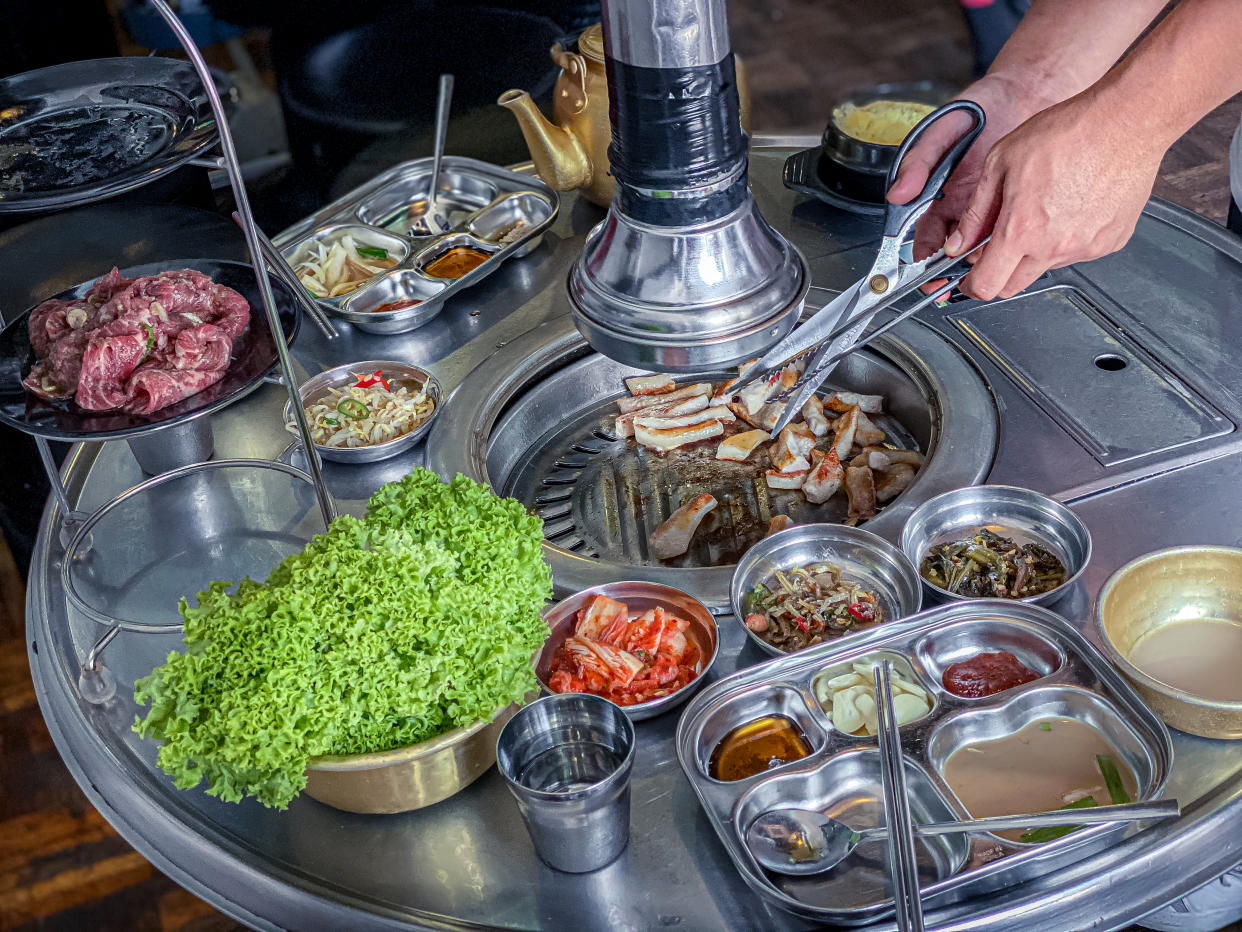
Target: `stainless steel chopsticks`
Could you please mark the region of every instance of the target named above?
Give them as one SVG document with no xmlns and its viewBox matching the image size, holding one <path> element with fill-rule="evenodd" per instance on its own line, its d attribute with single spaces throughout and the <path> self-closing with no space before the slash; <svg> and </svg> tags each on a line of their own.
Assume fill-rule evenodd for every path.
<svg viewBox="0 0 1242 932">
<path fill-rule="evenodd" d="M 291 292 L 302 308 L 305 314 L 316 324 L 327 339 L 339 337 L 339 333 L 315 300 L 307 293 L 294 271 L 265 233 L 255 225 L 255 229 L 262 252 L 261 259 L 270 271 L 277 276 Z M 235 223 L 242 227 L 242 220 L 235 210 L 231 215 Z"/>
<path fill-rule="evenodd" d="M 914 833 L 905 782 L 904 763 L 894 709 L 891 687 L 891 661 L 885 660 L 873 667 L 884 795 L 884 812 L 889 831 L 887 843 L 898 926 L 902 932 L 923 932 L 924 928 L 921 904 L 921 897 L 914 845 Z"/>
</svg>

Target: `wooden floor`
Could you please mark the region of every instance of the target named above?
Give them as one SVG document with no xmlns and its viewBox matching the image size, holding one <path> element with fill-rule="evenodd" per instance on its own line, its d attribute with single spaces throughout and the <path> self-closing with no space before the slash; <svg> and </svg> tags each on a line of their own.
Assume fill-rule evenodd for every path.
<svg viewBox="0 0 1242 932">
<path fill-rule="evenodd" d="M 0 538 L 0 929 L 113 932 L 137 930 L 180 930 L 198 932 L 239 928 L 234 923 L 160 874 L 122 840 L 86 801 L 57 755 L 38 710 L 26 660 L 23 587 L 7 547 Z M 867 4 L 835 0 L 731 0 L 732 31 L 737 51 L 746 59 L 752 96 L 752 126 L 757 130 L 819 130 L 832 100 L 851 89 L 883 81 L 931 78 L 958 86 L 969 79 L 968 38 L 955 0 L 871 0 Z M 1166 160 L 1155 192 L 1221 222 L 1228 204 L 1227 145 L 1242 112 L 1242 95 L 1209 116 L 1173 148 Z"/>
</svg>

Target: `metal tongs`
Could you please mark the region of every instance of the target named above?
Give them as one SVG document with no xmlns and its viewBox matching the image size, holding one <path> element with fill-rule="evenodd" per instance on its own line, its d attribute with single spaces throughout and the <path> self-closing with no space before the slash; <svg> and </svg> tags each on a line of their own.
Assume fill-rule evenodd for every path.
<svg viewBox="0 0 1242 932">
<path fill-rule="evenodd" d="M 809 356 L 798 382 L 767 399 L 787 403 L 772 432 L 777 433 L 800 414 L 802 406 L 814 395 L 841 359 L 873 340 L 951 290 L 967 274 L 968 268 L 946 275 L 949 270 L 986 243 L 986 239 L 958 257 L 947 257 L 943 250 L 919 262 L 902 263 L 900 256 L 902 245 L 933 201 L 943 196 L 943 186 L 985 126 L 984 110 L 971 100 L 954 101 L 925 117 L 905 138 L 890 167 L 886 188 L 891 188 L 907 152 L 934 122 L 955 111 L 969 112 L 973 123 L 937 163 L 921 193 L 905 205 L 886 205 L 883 238 L 871 270 L 770 349 L 742 378 L 729 387 L 735 397 L 742 388 L 763 380 L 776 387 L 783 370 Z M 879 312 L 929 282 L 946 277 L 945 285 L 864 337 L 867 326 Z"/>
</svg>

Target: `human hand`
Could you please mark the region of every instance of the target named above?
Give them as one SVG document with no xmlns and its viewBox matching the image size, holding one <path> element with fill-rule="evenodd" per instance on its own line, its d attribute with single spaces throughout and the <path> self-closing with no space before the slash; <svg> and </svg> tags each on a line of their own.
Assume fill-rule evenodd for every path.
<svg viewBox="0 0 1242 932">
<path fill-rule="evenodd" d="M 918 261 L 940 250 L 966 208 L 982 174 L 985 158 L 996 142 L 1015 128 L 1039 106 L 1027 93 L 1001 76 L 989 75 L 972 84 L 958 96 L 975 102 L 983 107 L 987 119 L 984 129 L 945 184 L 942 198 L 933 202 L 917 224 L 913 244 L 913 258 Z M 897 177 L 887 195 L 887 201 L 896 204 L 905 204 L 921 192 L 935 166 L 950 147 L 970 126 L 971 116 L 960 112 L 947 115 L 928 128 L 902 161 Z"/>
<path fill-rule="evenodd" d="M 1049 269 L 1097 258 L 1119 250 L 1129 240 L 1150 194 L 1167 141 L 1131 131 L 1100 105 L 1090 90 L 1035 115 L 994 144 L 984 160 L 977 184 L 944 246 L 949 255 L 960 255 L 991 232 L 992 239 L 972 257 L 975 266 L 959 286 L 964 293 L 983 300 L 1011 297 L 1023 290 Z"/>
</svg>

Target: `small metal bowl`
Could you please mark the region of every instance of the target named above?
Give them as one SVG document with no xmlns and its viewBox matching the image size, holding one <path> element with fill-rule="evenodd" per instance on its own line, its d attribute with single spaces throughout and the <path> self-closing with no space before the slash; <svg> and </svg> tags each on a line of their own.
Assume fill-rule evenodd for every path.
<svg viewBox="0 0 1242 932">
<path fill-rule="evenodd" d="M 323 459 L 346 463 L 371 463 L 392 457 L 410 448 L 426 435 L 440 411 L 441 388 L 437 380 L 427 371 L 411 364 L 393 360 L 368 360 L 336 366 L 312 377 L 301 384 L 299 394 L 305 406 L 320 397 L 329 389 L 342 387 L 356 383 L 359 377 L 381 370 L 388 381 L 421 387 L 432 399 L 434 407 L 430 416 L 415 430 L 386 442 L 362 447 L 330 447 L 315 443 L 316 448 Z M 284 423 L 288 424 L 292 418 L 290 403 L 286 402 L 283 412 Z"/>
<path fill-rule="evenodd" d="M 1171 726 L 1190 734 L 1219 739 L 1242 739 L 1242 701 L 1208 699 L 1163 683 L 1128 660 L 1137 640 L 1157 628 L 1188 619 L 1211 618 L 1242 622 L 1242 549 L 1219 546 L 1183 546 L 1156 551 L 1139 557 L 1120 568 L 1104 584 L 1095 603 L 1094 621 L 1104 652 L 1158 716 Z M 1242 678 L 1242 658 L 1238 658 L 1237 675 Z"/>
<path fill-rule="evenodd" d="M 572 632 L 578 610 L 593 596 L 602 595 L 624 603 L 632 616 L 659 607 L 691 622 L 684 636 L 700 650 L 700 671 L 698 676 L 683 688 L 667 696 L 621 708 L 631 720 L 638 721 L 656 716 L 682 704 L 703 685 L 718 653 L 718 633 L 715 620 L 703 603 L 679 589 L 659 584 L 639 581 L 623 581 L 598 586 L 583 590 L 553 606 L 543 615 L 551 633 L 536 661 L 535 671 L 545 695 L 554 695 L 547 685 L 552 659 L 564 641 Z"/>
<path fill-rule="evenodd" d="M 1022 543 L 1029 541 L 1051 550 L 1065 564 L 1067 576 L 1062 584 L 1046 592 L 1014 601 L 1043 605 L 1052 604 L 1068 593 L 1090 561 L 1092 547 L 1090 535 L 1085 525 L 1075 513 L 1060 503 L 1034 490 L 1002 485 L 969 486 L 943 493 L 926 501 L 911 514 L 902 532 L 899 545 L 916 569 L 932 546 L 959 538 L 980 527 L 987 526 L 1003 536 L 1016 533 Z M 923 586 L 941 600 L 967 600 L 974 597 L 958 595 L 934 585 L 920 575 Z"/>
<path fill-rule="evenodd" d="M 787 570 L 817 562 L 829 562 L 841 567 L 843 576 L 876 593 L 887 622 L 919 612 L 922 596 L 916 569 L 901 551 L 874 533 L 858 528 L 837 524 L 807 524 L 793 527 L 765 538 L 748 550 L 736 566 L 731 582 L 731 599 L 732 611 L 744 628 L 748 637 L 763 651 L 774 656 L 783 656 L 787 653 L 744 626 L 743 620 L 748 612 L 745 596 L 756 586 L 765 582 L 777 570 Z M 842 639 L 837 638 L 825 643 L 836 643 Z"/>
</svg>

